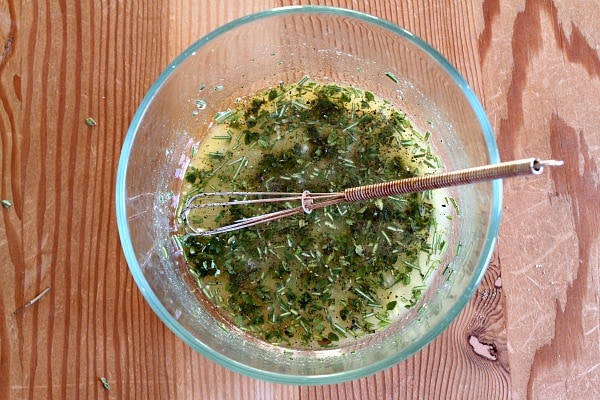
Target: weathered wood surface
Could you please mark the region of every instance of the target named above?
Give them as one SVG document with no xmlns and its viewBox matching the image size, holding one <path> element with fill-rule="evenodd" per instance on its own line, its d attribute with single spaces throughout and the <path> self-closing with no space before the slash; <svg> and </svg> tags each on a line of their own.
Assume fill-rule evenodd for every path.
<svg viewBox="0 0 600 400">
<path fill-rule="evenodd" d="M 115 1 L 33 1 L 1 0 L 0 5 L 0 197 L 14 203 L 11 208 L 0 208 L 1 289 L 0 294 L 0 399 L 114 398 L 119 399 L 426 399 L 466 398 L 481 399 L 600 399 L 600 248 L 599 219 L 600 91 L 600 8 L 596 0 L 350 1 Z M 166 329 L 143 300 L 128 271 L 118 240 L 114 203 L 115 174 L 120 147 L 137 104 L 166 64 L 195 40 L 229 20 L 273 6 L 306 3 L 334 5 L 365 11 L 396 23 L 424 38 L 456 65 L 481 99 L 494 128 L 503 159 L 533 156 L 563 159 L 567 165 L 540 179 L 508 181 L 505 186 L 504 212 L 499 242 L 490 270 L 468 307 L 444 334 L 415 356 L 383 372 L 355 381 L 332 386 L 298 387 L 261 382 L 232 373 L 193 352 Z M 47 288 L 51 288 L 34 304 L 16 311 Z M 107 392 L 98 378 L 106 376 L 112 388 Z M 83 120 L 93 116 L 98 126 L 88 127 Z"/>
</svg>

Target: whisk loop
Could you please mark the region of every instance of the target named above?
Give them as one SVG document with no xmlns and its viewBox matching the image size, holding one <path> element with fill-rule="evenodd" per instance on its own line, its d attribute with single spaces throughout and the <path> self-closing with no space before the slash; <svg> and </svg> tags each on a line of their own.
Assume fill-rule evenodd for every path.
<svg viewBox="0 0 600 400">
<path fill-rule="evenodd" d="M 449 172 L 420 176 L 350 188 L 338 193 L 312 193 L 307 190 L 301 193 L 269 192 L 220 192 L 200 193 L 190 197 L 180 214 L 182 219 L 192 231 L 191 235 L 207 236 L 236 230 L 281 219 L 290 216 L 304 213 L 309 214 L 314 210 L 341 203 L 371 200 L 392 196 L 413 193 L 490 180 L 507 178 L 526 175 L 538 175 L 542 173 L 545 167 L 554 167 L 563 165 L 563 161 L 553 160 L 542 160 L 535 158 L 529 158 Z M 200 227 L 193 226 L 188 216 L 191 210 L 200 208 L 280 202 L 290 202 L 299 201 L 299 206 L 239 220 L 225 226 L 209 230 L 205 230 Z M 199 199 L 213 197 L 241 197 L 240 200 L 223 201 L 197 204 L 192 204 Z"/>
</svg>

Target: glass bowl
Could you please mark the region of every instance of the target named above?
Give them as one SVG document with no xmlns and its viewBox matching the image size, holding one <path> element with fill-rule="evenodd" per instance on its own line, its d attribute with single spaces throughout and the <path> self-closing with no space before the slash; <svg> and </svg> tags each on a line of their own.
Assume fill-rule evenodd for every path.
<svg viewBox="0 0 600 400">
<path fill-rule="evenodd" d="M 417 128 L 432 131 L 432 145 L 448 171 L 499 162 L 498 152 L 486 114 L 473 92 L 452 65 L 423 40 L 395 25 L 372 16 L 353 11 L 327 7 L 302 6 L 275 9 L 247 16 L 225 25 L 199 40 L 171 63 L 153 85 L 139 107 L 125 138 L 118 167 L 116 197 L 118 227 L 124 254 L 137 285 L 156 314 L 174 333 L 196 351 L 225 367 L 254 378 L 290 384 L 329 384 L 363 377 L 394 365 L 423 348 L 447 328 L 468 302 L 482 278 L 491 256 L 498 230 L 501 210 L 501 181 L 495 181 L 453 188 L 449 191 L 460 207 L 460 216 L 454 220 L 448 250 L 436 272 L 420 306 L 385 330 L 358 341 L 332 349 L 312 350 L 292 350 L 268 344 L 235 330 L 227 329 L 203 307 L 191 286 L 172 236 L 176 228 L 175 216 L 184 174 L 194 145 L 199 142 L 216 113 L 237 98 L 243 98 L 284 82 L 295 82 L 305 77 L 350 85 L 375 93 L 405 111 Z"/>
</svg>

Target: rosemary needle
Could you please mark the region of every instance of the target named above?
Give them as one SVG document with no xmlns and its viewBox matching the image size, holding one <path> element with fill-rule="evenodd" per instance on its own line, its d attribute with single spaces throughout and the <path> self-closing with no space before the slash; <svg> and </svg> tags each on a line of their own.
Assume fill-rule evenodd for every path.
<svg viewBox="0 0 600 400">
<path fill-rule="evenodd" d="M 28 302 L 13 312 L 13 315 L 27 308 L 32 305 L 38 301 L 51 290 L 51 287 L 47 287 L 47 288 L 43 290 L 43 291 Z"/>
<path fill-rule="evenodd" d="M 108 378 L 106 378 L 102 376 L 101 378 L 100 376 L 100 380 L 103 385 L 103 386 L 107 391 L 111 389 L 110 385 L 107 379 Z"/>
</svg>

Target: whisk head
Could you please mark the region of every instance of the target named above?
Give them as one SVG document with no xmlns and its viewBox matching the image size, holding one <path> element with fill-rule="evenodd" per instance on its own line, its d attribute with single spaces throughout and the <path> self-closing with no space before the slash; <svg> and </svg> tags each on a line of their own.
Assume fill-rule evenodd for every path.
<svg viewBox="0 0 600 400">
<path fill-rule="evenodd" d="M 208 236 L 231 231 L 273 221 L 290 216 L 304 213 L 309 215 L 313 210 L 347 201 L 343 193 L 313 193 L 306 190 L 301 193 L 271 192 L 212 192 L 195 194 L 188 199 L 180 214 L 182 220 L 190 230 L 192 235 Z M 212 229 L 206 229 L 196 225 L 190 215 L 191 210 L 266 203 L 268 204 L 282 202 L 285 208 L 276 211 L 237 220 L 230 224 Z M 228 199 L 226 200 L 215 201 L 215 199 Z M 300 204 L 293 207 L 293 203 Z"/>
</svg>

